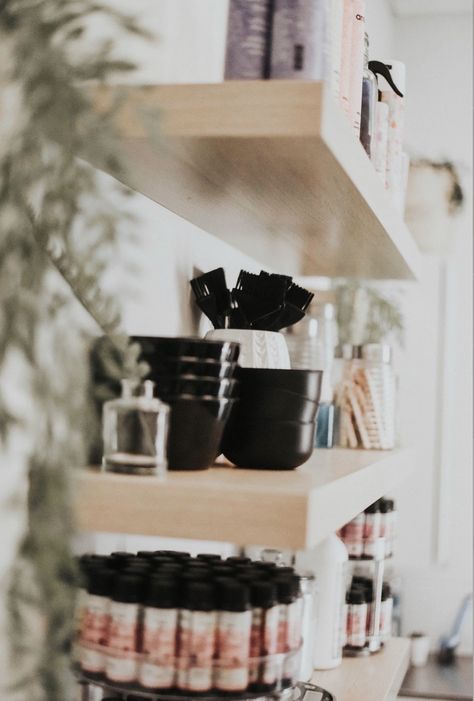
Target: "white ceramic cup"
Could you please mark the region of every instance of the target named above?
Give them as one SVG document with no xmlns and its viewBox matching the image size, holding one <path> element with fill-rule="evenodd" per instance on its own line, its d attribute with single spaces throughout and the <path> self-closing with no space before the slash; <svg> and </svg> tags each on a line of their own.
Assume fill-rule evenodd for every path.
<svg viewBox="0 0 474 701">
<path fill-rule="evenodd" d="M 282 333 L 269 331 L 241 329 L 213 329 L 206 334 L 206 340 L 232 341 L 240 343 L 239 363 L 242 367 L 253 368 L 282 369 L 291 369 L 290 360 L 286 339 Z"/>
<path fill-rule="evenodd" d="M 411 635 L 411 657 L 410 657 L 412 666 L 419 667 L 426 665 L 430 650 L 430 639 L 428 635 L 417 635 Z"/>
</svg>

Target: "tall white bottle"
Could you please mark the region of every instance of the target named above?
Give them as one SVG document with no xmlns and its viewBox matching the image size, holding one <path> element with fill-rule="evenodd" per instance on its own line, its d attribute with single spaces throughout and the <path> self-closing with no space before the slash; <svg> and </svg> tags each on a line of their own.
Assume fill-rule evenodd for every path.
<svg viewBox="0 0 474 701">
<path fill-rule="evenodd" d="M 348 553 L 342 541 L 335 535 L 329 535 L 318 547 L 304 551 L 299 551 L 296 556 L 296 570 L 309 570 L 315 575 L 317 588 L 316 619 L 316 630 L 314 656 L 314 667 L 321 670 L 334 668 L 341 664 L 342 659 L 343 627 L 345 623 L 343 616 L 346 590 L 346 580 Z"/>
</svg>

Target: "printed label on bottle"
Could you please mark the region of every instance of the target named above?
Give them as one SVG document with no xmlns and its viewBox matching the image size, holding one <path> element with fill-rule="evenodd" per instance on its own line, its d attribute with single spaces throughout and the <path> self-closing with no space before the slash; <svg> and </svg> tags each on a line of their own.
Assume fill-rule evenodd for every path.
<svg viewBox="0 0 474 701">
<path fill-rule="evenodd" d="M 79 646 L 79 657 L 81 668 L 85 671 L 91 673 L 102 673 L 105 668 L 105 657 L 103 652 L 90 647 L 86 643 Z"/>
<path fill-rule="evenodd" d="M 375 513 L 367 513 L 365 517 L 364 534 L 364 554 L 373 558 L 376 548 L 376 541 L 380 536 L 381 513 L 377 512 Z"/>
<path fill-rule="evenodd" d="M 86 612 L 88 595 L 87 591 L 83 587 L 79 588 L 77 593 L 75 609 L 74 616 L 74 624 L 75 630 L 81 632 L 84 618 Z"/>
<path fill-rule="evenodd" d="M 108 642 L 108 646 L 115 650 L 127 652 L 136 652 L 137 645 L 138 620 L 139 608 L 138 604 L 117 602 L 112 602 L 110 610 L 110 625 Z"/>
<path fill-rule="evenodd" d="M 112 601 L 110 609 L 110 624 L 108 646 L 110 650 L 106 662 L 106 676 L 113 681 L 129 682 L 136 680 L 136 655 L 138 643 L 138 629 L 139 605 L 134 603 L 125 603 Z"/>
<path fill-rule="evenodd" d="M 263 635 L 264 613 L 263 609 L 259 608 L 252 608 L 252 618 L 250 640 L 250 656 L 251 660 L 249 667 L 249 683 L 253 684 L 257 682 L 259 677 L 259 662 L 252 661 L 263 655 Z"/>
<path fill-rule="evenodd" d="M 344 543 L 348 551 L 349 556 L 356 557 L 362 556 L 363 552 L 364 523 L 365 521 L 364 514 L 360 514 L 345 526 L 343 536 Z"/>
<path fill-rule="evenodd" d="M 366 631 L 367 635 L 370 635 L 371 631 L 372 622 L 372 618 L 374 606 L 372 603 L 368 603 L 367 606 L 366 627 Z"/>
<path fill-rule="evenodd" d="M 366 630 L 367 608 L 367 604 L 359 604 L 355 605 L 349 605 L 348 620 L 348 645 L 355 647 L 364 647 L 366 640 Z"/>
<path fill-rule="evenodd" d="M 174 664 L 171 667 L 164 664 L 159 664 L 151 662 L 142 662 L 139 672 L 139 682 L 144 688 L 155 689 L 168 689 L 174 686 L 175 671 Z"/>
<path fill-rule="evenodd" d="M 248 661 L 250 648 L 250 639 L 252 619 L 251 610 L 242 612 L 231 612 L 223 611 L 219 613 L 217 644 L 218 667 L 216 673 L 216 689 L 230 691 L 242 691 L 247 688 L 249 681 Z"/>
<path fill-rule="evenodd" d="M 277 652 L 278 642 L 279 620 L 280 613 L 279 606 L 275 606 L 265 611 L 265 617 L 263 641 L 263 656 L 274 656 Z M 264 684 L 270 685 L 276 682 L 278 675 L 278 663 L 274 660 L 270 660 L 264 664 L 263 671 L 263 680 Z"/>
<path fill-rule="evenodd" d="M 288 619 L 287 610 L 287 604 L 279 604 L 277 608 L 278 608 L 278 622 L 277 645 L 277 653 L 284 653 L 289 651 Z"/>
<path fill-rule="evenodd" d="M 301 597 L 288 605 L 288 625 L 289 645 L 291 650 L 297 650 L 301 641 L 301 619 L 300 612 L 301 608 L 300 604 L 302 601 Z"/>
<path fill-rule="evenodd" d="M 137 677 L 137 662 L 135 653 L 118 652 L 114 653 L 110 652 L 106 656 L 105 672 L 108 679 L 112 681 L 127 683 L 134 682 Z"/>
<path fill-rule="evenodd" d="M 177 609 L 166 609 L 146 608 L 144 613 L 143 630 L 143 653 L 147 658 L 140 668 L 139 680 L 142 685 L 148 688 L 170 688 L 174 682 L 174 668 L 176 653 L 176 639 L 178 615 Z"/>
<path fill-rule="evenodd" d="M 110 599 L 94 595 L 88 595 L 86 607 L 82 619 L 81 635 L 80 636 L 81 642 L 86 642 L 98 645 L 106 645 L 107 643 L 110 621 Z"/>
<path fill-rule="evenodd" d="M 179 626 L 178 673 L 178 687 L 183 690 L 194 691 L 208 691 L 212 686 L 212 660 L 213 656 L 216 626 L 216 612 L 190 611 L 185 609 L 181 611 Z"/>
</svg>

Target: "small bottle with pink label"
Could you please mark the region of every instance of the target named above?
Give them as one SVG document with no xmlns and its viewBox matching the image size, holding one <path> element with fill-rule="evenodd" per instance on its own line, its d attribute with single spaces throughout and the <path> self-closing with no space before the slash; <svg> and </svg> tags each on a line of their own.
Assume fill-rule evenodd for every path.
<svg viewBox="0 0 474 701">
<path fill-rule="evenodd" d="M 365 516 L 364 512 L 359 514 L 343 527 L 341 533 L 341 537 L 347 549 L 349 557 L 354 558 L 359 558 L 363 555 L 364 545 L 363 539 L 364 535 Z"/>
<path fill-rule="evenodd" d="M 183 605 L 180 612 L 178 638 L 177 687 L 183 691 L 196 693 L 209 691 L 213 684 L 213 658 L 215 645 L 216 625 L 216 611 L 213 587 L 199 578 L 206 574 L 194 573 L 190 579 L 185 580 Z"/>
<path fill-rule="evenodd" d="M 381 516 L 379 502 L 377 501 L 365 509 L 364 538 L 364 556 L 371 558 L 373 558 L 376 552 L 377 542 L 380 537 L 381 523 Z"/>
<path fill-rule="evenodd" d="M 178 600 L 176 582 L 164 574 L 151 579 L 148 590 L 143 615 L 142 661 L 138 677 L 139 682 L 144 688 L 157 690 L 170 689 L 174 686 L 175 678 L 175 661 L 177 648 L 178 608 Z"/>
<path fill-rule="evenodd" d="M 82 670 L 91 675 L 101 675 L 105 669 L 105 656 L 100 648 L 107 644 L 110 624 L 110 610 L 111 606 L 110 597 L 113 580 L 113 573 L 104 567 L 90 567 L 88 574 L 88 580 L 87 593 L 82 613 L 79 639 L 80 643 L 80 663 Z"/>
<path fill-rule="evenodd" d="M 272 582 L 256 579 L 250 583 L 250 597 L 252 608 L 252 626 L 251 631 L 249 683 L 250 689 L 256 691 L 269 692 L 275 690 L 278 674 L 278 670 L 275 659 L 271 659 L 277 652 L 277 646 L 279 615 L 279 609 L 276 596 L 276 587 Z M 268 661 L 255 661 L 263 657 L 269 657 Z"/>
<path fill-rule="evenodd" d="M 139 647 L 140 613 L 141 613 L 140 602 L 142 597 L 143 579 L 140 575 L 123 573 L 117 578 L 110 608 L 110 622 L 105 669 L 106 676 L 110 681 L 122 683 L 131 683 L 137 680 L 137 654 Z"/>
<path fill-rule="evenodd" d="M 297 596 L 294 577 L 283 575 L 276 578 L 275 582 L 277 589 L 279 616 L 277 647 L 277 653 L 289 653 L 295 650 L 295 645 L 297 633 L 299 638 L 300 632 L 298 625 L 298 611 Z M 283 686 L 290 686 L 293 682 L 293 678 L 296 671 L 297 661 L 289 658 L 285 662 L 283 672 Z"/>
<path fill-rule="evenodd" d="M 252 614 L 249 604 L 249 589 L 244 583 L 229 579 L 222 579 L 218 584 L 218 605 L 219 609 L 217 627 L 217 654 L 215 680 L 215 687 L 218 691 L 237 693 L 245 691 L 249 683 L 249 666 Z"/>
<path fill-rule="evenodd" d="M 362 588 L 352 588 L 349 594 L 347 626 L 347 642 L 350 647 L 359 648 L 364 648 L 366 641 L 367 607 L 365 592 Z"/>
</svg>

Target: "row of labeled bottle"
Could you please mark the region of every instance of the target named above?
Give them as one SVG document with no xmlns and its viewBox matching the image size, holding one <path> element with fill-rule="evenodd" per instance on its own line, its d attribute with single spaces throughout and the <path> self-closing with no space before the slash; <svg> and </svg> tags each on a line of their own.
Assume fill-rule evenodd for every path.
<svg viewBox="0 0 474 701">
<path fill-rule="evenodd" d="M 80 596 L 77 610 L 78 656 L 81 669 L 87 676 L 156 691 L 243 693 L 247 690 L 269 692 L 295 684 L 299 674 L 299 654 L 304 602 L 300 587 L 300 579 L 291 567 L 277 568 L 273 563 L 251 562 L 249 558 L 230 558 L 224 561 L 217 555 L 206 554 L 194 559 L 185 553 L 167 553 L 114 553 L 109 557 L 83 556 L 80 562 L 85 584 Z"/>
<path fill-rule="evenodd" d="M 393 555 L 397 526 L 397 513 L 394 500 L 381 498 L 368 507 L 361 513 L 340 529 L 339 534 L 347 549 L 350 558 L 371 559 L 375 557 L 377 548 L 381 538 L 383 538 L 384 548 L 384 556 L 389 557 Z"/>
<path fill-rule="evenodd" d="M 363 649 L 369 640 L 373 626 L 373 620 L 376 610 L 376 602 L 372 578 L 355 576 L 351 580 L 351 586 L 346 596 L 343 614 L 343 644 L 345 648 Z M 392 623 L 393 599 L 389 583 L 383 583 L 381 595 L 379 619 L 377 627 L 380 641 L 384 644 L 391 637 Z"/>
<path fill-rule="evenodd" d="M 225 79 L 253 80 L 269 78 L 326 81 L 333 96 L 338 100 L 379 175 L 401 209 L 404 205 L 409 159 L 402 149 L 404 120 L 405 66 L 399 61 L 369 61 L 369 38 L 365 28 L 366 0 L 231 0 L 229 12 L 225 72 Z"/>
</svg>

